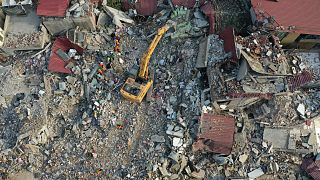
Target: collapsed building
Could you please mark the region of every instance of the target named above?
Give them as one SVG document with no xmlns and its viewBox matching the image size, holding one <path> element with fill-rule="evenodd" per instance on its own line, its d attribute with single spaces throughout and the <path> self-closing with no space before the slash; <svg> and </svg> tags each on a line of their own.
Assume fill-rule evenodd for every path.
<svg viewBox="0 0 320 180">
<path fill-rule="evenodd" d="M 275 16 L 276 25 L 271 23 L 274 11 L 271 7 L 282 8 L 288 1 L 273 2 L 269 1 L 183 1 L 179 0 L 165 1 L 123 1 L 123 12 L 105 1 L 87 0 L 72 1 L 66 0 L 52 1 L 40 0 L 35 4 L 25 1 L 21 4 L 12 1 L 3 8 L 4 30 L 2 47 L 6 63 L 0 66 L 0 121 L 1 125 L 0 154 L 0 173 L 3 178 L 18 178 L 25 177 L 45 179 L 90 179 L 95 178 L 112 179 L 291 179 L 318 178 L 319 136 L 319 52 L 306 49 L 318 47 L 316 43 L 296 52 L 284 49 L 292 44 L 286 41 L 292 33 L 308 34 L 297 25 L 293 28 L 288 26 L 281 16 Z M 123 97 L 119 91 L 131 73 L 131 67 L 138 66 L 153 38 L 157 36 L 157 29 L 169 22 L 173 23 L 175 29 L 164 34 L 151 58 L 149 65 L 154 71 L 154 81 L 149 102 L 133 103 Z M 303 43 L 296 38 L 293 47 L 306 47 Z M 280 37 L 285 31 L 286 37 Z"/>
</svg>

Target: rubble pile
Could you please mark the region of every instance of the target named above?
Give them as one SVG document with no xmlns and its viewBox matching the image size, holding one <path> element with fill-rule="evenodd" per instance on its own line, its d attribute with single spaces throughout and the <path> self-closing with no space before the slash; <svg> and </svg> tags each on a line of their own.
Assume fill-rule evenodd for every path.
<svg viewBox="0 0 320 180">
<path fill-rule="evenodd" d="M 208 71 L 209 81 L 212 95 L 213 105 L 216 111 L 233 116 L 238 120 L 236 124 L 237 130 L 235 136 L 235 144 L 231 153 L 234 161 L 231 169 L 227 168 L 224 172 L 226 176 L 230 175 L 234 177 L 246 177 L 246 173 L 249 178 L 267 177 L 269 173 L 274 175 L 271 177 L 286 178 L 298 177 L 294 171 L 302 162 L 301 154 L 318 153 L 314 148 L 319 146 L 311 140 L 315 129 L 309 123 L 316 123 L 316 117 L 320 115 L 316 100 L 309 99 L 310 96 L 317 96 L 318 90 L 308 90 L 303 88 L 315 82 L 315 77 L 312 73 L 314 69 L 306 67 L 302 61 L 292 54 L 285 53 L 278 41 L 271 33 L 267 35 L 257 32 L 245 37 L 237 36 L 237 45 L 241 54 L 240 65 L 238 68 L 229 63 L 219 62 L 212 64 Z M 291 155 L 283 153 L 289 151 Z"/>
<path fill-rule="evenodd" d="M 21 48 L 35 45 L 35 44 L 40 43 L 41 38 L 43 34 L 42 32 L 34 32 L 36 33 L 28 34 L 9 34 L 7 35 L 8 39 L 7 38 L 6 44 L 5 42 L 7 48 Z M 41 44 L 37 44 L 39 45 Z"/>
<path fill-rule="evenodd" d="M 65 17 L 72 18 L 72 27 L 59 32 L 60 25 L 53 26 L 58 18 L 42 19 L 52 35 L 51 41 L 38 51 L 15 51 L 11 63 L 0 67 L 0 158 L 0 175 L 2 179 L 24 177 L 42 179 L 305 179 L 309 176 L 313 177 L 312 168 L 317 166 L 318 159 L 313 157 L 319 153 L 318 135 L 320 126 L 319 54 L 312 52 L 294 52 L 283 49 L 279 38 L 271 31 L 260 29 L 245 36 L 234 36 L 225 38 L 221 35 L 209 33 L 212 29 L 212 18 L 204 7 L 216 7 L 233 11 L 227 5 L 232 2 L 227 1 L 211 4 L 211 1 L 196 2 L 188 7 L 179 6 L 173 1 L 161 6 L 160 12 L 149 18 L 143 18 L 137 15 L 132 20 L 127 13 L 98 2 L 82 0 L 72 0 L 60 22 L 69 20 Z M 135 79 L 134 86 L 145 83 L 152 77 L 153 83 L 142 103 L 134 103 L 121 94 L 128 77 Z M 10 38 L 7 47 L 17 48 L 32 45 L 42 34 L 36 34 L 27 37 L 17 36 Z M 152 58 L 147 63 L 149 72 L 147 80 L 138 74 L 140 65 L 149 54 Z M 97 18 L 92 29 L 74 24 L 89 16 Z M 173 25 L 174 32 L 170 29 L 163 35 L 157 30 L 167 24 Z M 236 48 L 230 52 L 230 44 Z M 246 5 L 236 3 L 238 8 Z M 217 24 L 222 28 L 226 24 Z M 223 17 L 222 12 L 216 17 Z"/>
<path fill-rule="evenodd" d="M 231 56 L 230 53 L 226 53 L 224 50 L 223 43 L 224 45 L 223 40 L 220 39 L 218 35 L 210 35 L 208 38 L 208 44 L 209 44 L 207 48 L 208 48 L 208 65 L 211 66 L 217 63 L 221 62 L 225 59 L 230 57 Z"/>
<path fill-rule="evenodd" d="M 80 0 L 78 1 L 71 1 L 71 5 L 67 11 L 67 12 L 66 16 L 69 17 L 69 16 L 76 17 L 82 17 L 88 15 L 91 11 L 92 7 L 90 2 L 85 0 Z"/>
<path fill-rule="evenodd" d="M 237 38 L 237 43 L 243 47 L 241 53 L 245 56 L 247 52 L 249 56 L 260 61 L 258 62 L 252 62 L 250 57 L 247 60 L 250 66 L 254 71 L 258 71 L 260 73 L 270 74 L 268 73 L 277 74 L 291 74 L 287 70 L 286 57 L 282 49 L 278 38 L 270 35 L 261 34 L 257 33 L 252 33 L 251 35 L 244 38 L 240 37 Z M 255 65 L 252 63 L 258 63 Z M 261 68 L 260 63 L 262 66 Z"/>
</svg>

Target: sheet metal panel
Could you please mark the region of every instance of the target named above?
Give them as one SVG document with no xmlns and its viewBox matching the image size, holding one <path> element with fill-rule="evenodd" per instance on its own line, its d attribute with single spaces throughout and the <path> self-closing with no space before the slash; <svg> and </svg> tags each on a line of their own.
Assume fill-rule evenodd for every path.
<svg viewBox="0 0 320 180">
<path fill-rule="evenodd" d="M 194 151 L 201 150 L 206 150 L 210 152 L 225 154 L 230 154 L 233 144 L 234 140 L 235 126 L 235 121 L 233 117 L 229 116 L 220 115 L 216 115 L 205 113 L 201 115 L 200 124 L 198 135 L 198 139 L 193 145 L 193 149 Z"/>
<path fill-rule="evenodd" d="M 139 0 L 134 3 L 129 1 L 130 0 L 125 0 L 123 1 L 122 2 L 122 8 L 126 11 L 130 9 L 136 9 L 137 13 L 141 15 L 148 16 L 152 15 L 156 12 L 157 8 L 157 5 L 158 1 L 156 0 Z"/>
<path fill-rule="evenodd" d="M 63 17 L 64 17 L 67 9 L 69 6 L 70 0 L 39 0 L 37 8 L 37 15 L 42 16 Z"/>
<path fill-rule="evenodd" d="M 201 9 L 204 14 L 208 17 L 210 26 L 209 29 L 209 34 L 214 34 L 215 32 L 215 11 L 213 5 L 212 6 L 211 2 L 209 2 L 201 6 Z"/>
<path fill-rule="evenodd" d="M 288 80 L 289 89 L 292 91 L 293 91 L 310 82 L 314 79 L 312 73 L 308 71 L 303 71 L 301 74 L 293 76 L 294 77 L 289 77 Z"/>
<path fill-rule="evenodd" d="M 232 28 L 228 28 L 219 34 L 219 37 L 224 40 L 224 46 L 225 52 L 230 52 L 232 53 L 232 57 L 231 58 L 233 62 L 238 62 L 238 60 L 236 50 L 235 36 L 234 29 Z"/>
</svg>

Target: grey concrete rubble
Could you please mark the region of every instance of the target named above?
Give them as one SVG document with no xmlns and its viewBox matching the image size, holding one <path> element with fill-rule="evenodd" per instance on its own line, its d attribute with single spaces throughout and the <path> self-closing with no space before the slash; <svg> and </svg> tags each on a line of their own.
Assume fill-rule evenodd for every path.
<svg viewBox="0 0 320 180">
<path fill-rule="evenodd" d="M 263 175 L 264 175 L 264 173 L 261 168 L 257 168 L 259 169 L 254 169 L 256 170 L 252 171 L 249 173 L 248 174 L 249 179 L 255 179 Z"/>
<path fill-rule="evenodd" d="M 28 10 L 26 15 L 11 15 L 6 12 L 0 13 L 0 27 L 3 21 L 5 25 L 0 31 L 0 168 L 0 179 L 209 179 L 308 179 L 317 171 L 320 148 L 319 134 L 320 129 L 319 52 L 306 50 L 292 51 L 283 49 L 275 31 L 251 23 L 244 1 L 197 1 L 192 5 L 184 1 L 156 2 L 157 7 L 156 14 L 146 17 L 132 12 L 131 1 L 120 4 L 112 1 L 72 0 L 67 8 L 65 17 L 37 17 L 37 4 L 18 6 Z M 151 42 L 160 40 L 151 57 L 148 68 L 149 73 L 154 75 L 149 98 L 139 103 L 134 103 L 122 97 L 120 91 L 127 78 L 139 73 L 131 68 L 139 66 Z M 155 39 L 156 31 L 167 22 L 175 24 L 159 39 Z M 136 11 L 149 11 L 151 6 L 141 2 L 134 3 Z M 233 27 L 236 36 L 225 37 L 220 33 L 227 27 Z M 18 7 L 15 1 L 2 1 L 13 10 Z M 146 81 L 138 78 L 139 83 Z M 235 45 L 236 49 L 229 49 Z"/>
<path fill-rule="evenodd" d="M 164 143 L 165 141 L 165 140 L 164 136 L 154 135 L 152 136 L 151 137 L 151 141 L 155 142 Z"/>
<path fill-rule="evenodd" d="M 121 27 L 123 27 L 122 21 L 123 22 L 131 24 L 134 24 L 134 21 L 128 16 L 123 12 L 121 11 L 108 6 L 105 6 L 103 7 L 106 12 L 109 16 L 113 18 L 113 22 L 116 26 Z"/>
</svg>

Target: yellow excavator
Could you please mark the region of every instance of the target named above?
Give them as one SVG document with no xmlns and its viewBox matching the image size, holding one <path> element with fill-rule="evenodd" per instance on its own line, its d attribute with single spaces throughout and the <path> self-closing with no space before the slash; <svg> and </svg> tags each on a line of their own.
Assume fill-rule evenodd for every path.
<svg viewBox="0 0 320 180">
<path fill-rule="evenodd" d="M 127 99 L 132 102 L 136 102 L 141 103 L 147 93 L 151 87 L 153 83 L 152 74 L 150 78 L 149 71 L 149 62 L 154 51 L 162 37 L 170 28 L 174 27 L 174 23 L 168 23 L 162 27 L 158 29 L 157 33 L 149 46 L 148 50 L 144 53 L 142 58 L 141 61 L 139 69 L 133 69 L 130 74 L 134 75 L 128 78 L 122 87 L 120 91 L 123 97 Z"/>
</svg>

